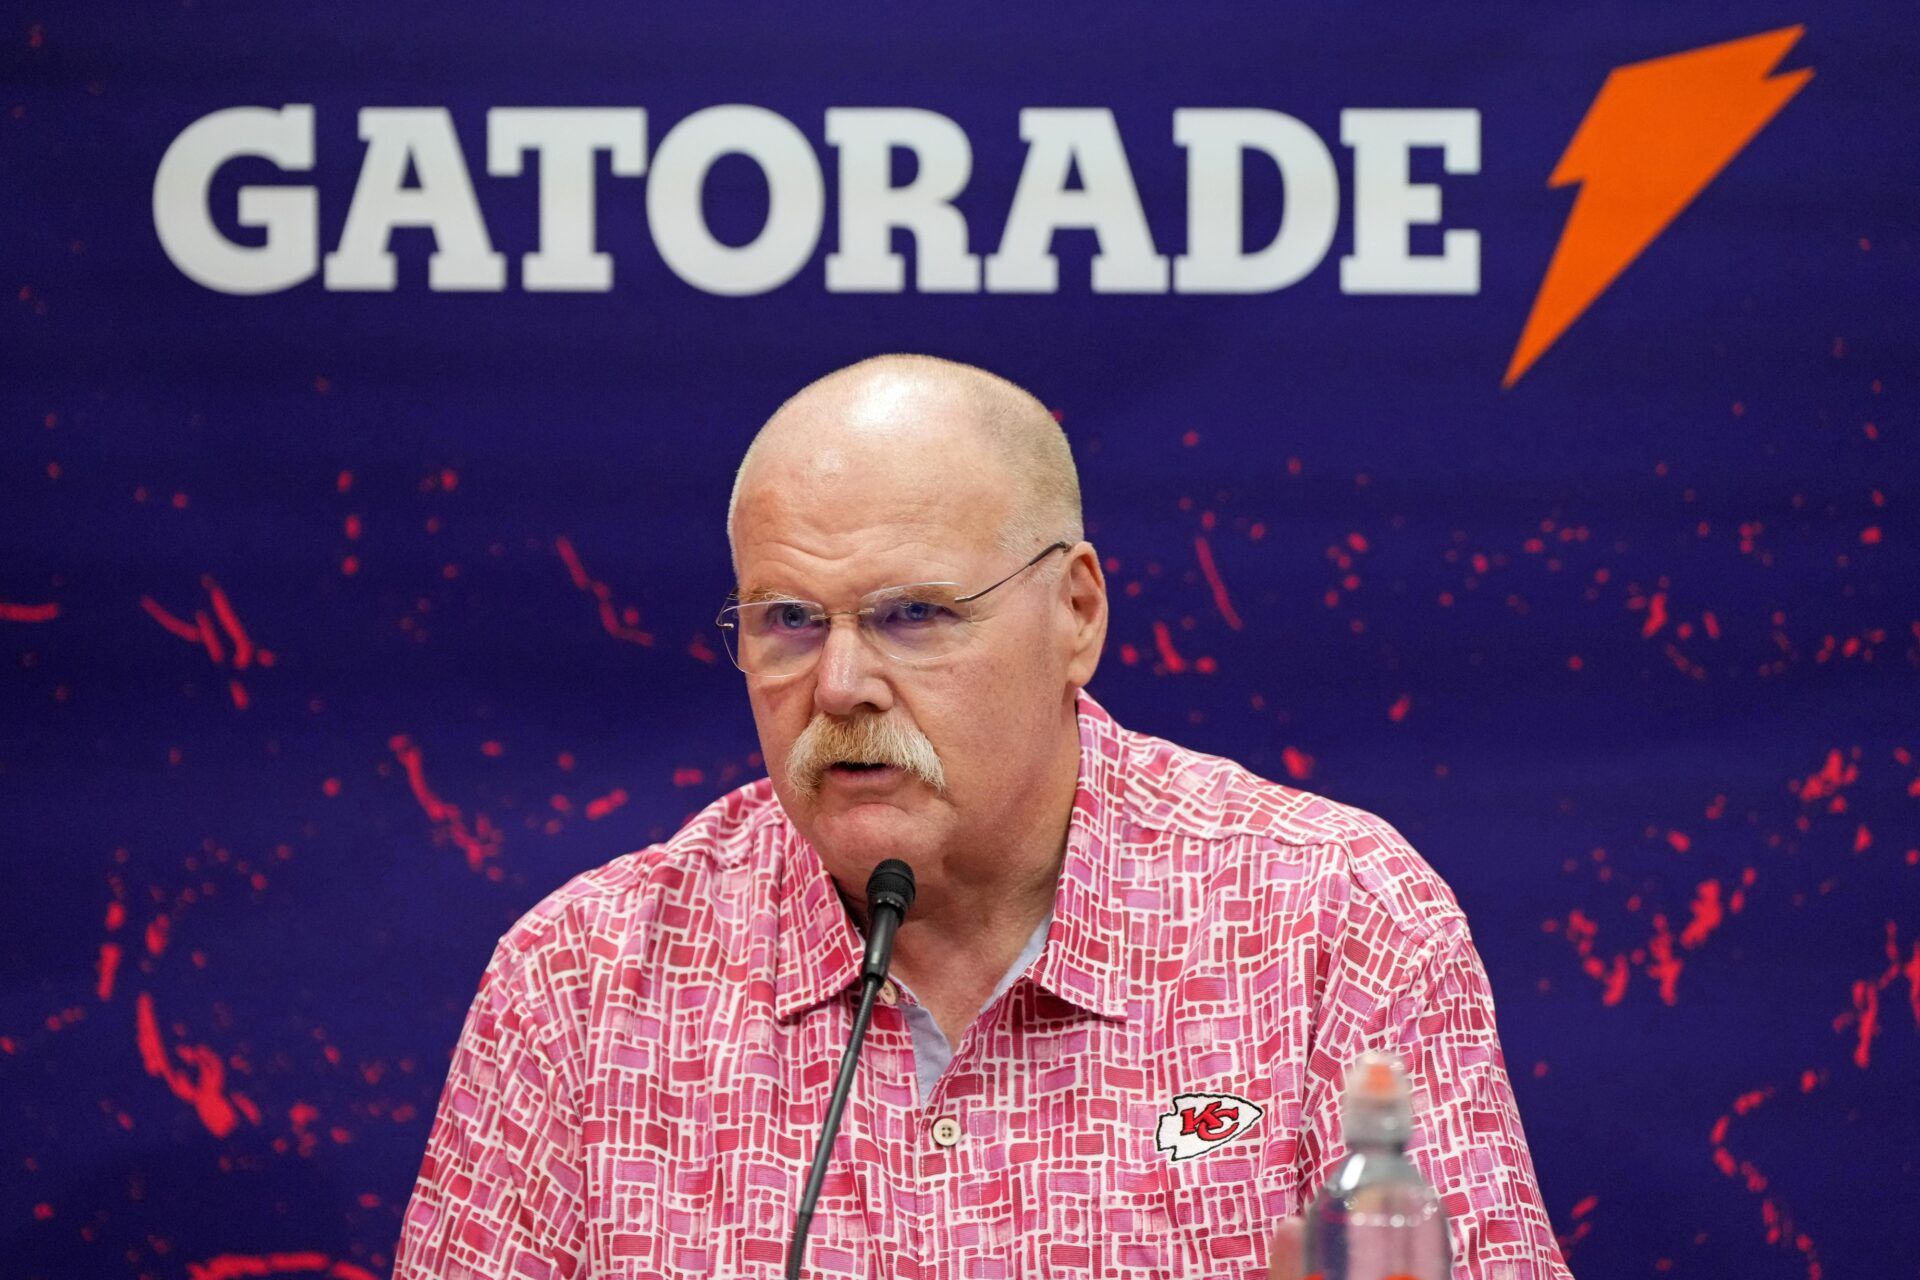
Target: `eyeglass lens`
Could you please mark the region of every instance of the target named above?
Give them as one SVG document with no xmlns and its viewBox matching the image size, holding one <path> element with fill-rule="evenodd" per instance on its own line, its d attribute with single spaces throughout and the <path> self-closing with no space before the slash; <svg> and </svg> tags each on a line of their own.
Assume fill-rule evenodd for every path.
<svg viewBox="0 0 1920 1280">
<path fill-rule="evenodd" d="M 945 585 L 890 589 L 862 599 L 855 619 L 869 642 L 883 653 L 899 661 L 922 662 L 950 653 L 964 636 L 968 615 L 966 606 L 954 603 L 954 588 Z M 731 606 L 727 612 L 736 625 L 726 631 L 731 654 L 737 666 L 750 674 L 776 675 L 800 670 L 814 661 L 825 642 L 832 616 L 818 602 L 779 600 Z"/>
</svg>

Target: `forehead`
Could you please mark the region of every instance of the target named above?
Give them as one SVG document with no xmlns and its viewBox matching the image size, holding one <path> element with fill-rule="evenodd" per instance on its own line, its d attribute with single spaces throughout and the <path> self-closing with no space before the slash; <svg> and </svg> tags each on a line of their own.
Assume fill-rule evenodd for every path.
<svg viewBox="0 0 1920 1280">
<path fill-rule="evenodd" d="M 853 423 L 827 421 L 783 434 L 754 455 L 740 489 L 733 530 L 739 588 L 744 592 L 861 591 L 889 583 L 928 580 L 968 581 L 990 557 L 998 532 L 1005 527 L 1012 499 L 1005 467 L 970 426 L 929 414 L 875 430 Z"/>
</svg>

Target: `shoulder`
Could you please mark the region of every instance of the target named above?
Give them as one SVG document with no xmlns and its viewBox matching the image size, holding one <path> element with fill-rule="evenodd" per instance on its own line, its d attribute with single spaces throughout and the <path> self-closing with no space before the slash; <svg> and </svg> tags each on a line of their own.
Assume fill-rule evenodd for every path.
<svg viewBox="0 0 1920 1280">
<path fill-rule="evenodd" d="M 1366 809 L 1262 777 L 1235 761 L 1116 726 L 1115 780 L 1126 822 L 1149 831 L 1177 832 L 1206 849 L 1208 857 L 1242 883 L 1285 885 L 1304 890 L 1323 906 L 1345 910 L 1348 932 L 1362 926 L 1396 933 L 1416 946 L 1465 930 L 1465 917 L 1449 885 L 1393 824 Z"/>
<path fill-rule="evenodd" d="M 763 850 L 784 818 L 768 780 L 763 778 L 722 795 L 693 816 L 670 839 L 621 856 L 572 878 L 525 913 L 501 938 L 488 971 L 540 968 L 556 973 L 588 968 L 594 959 L 633 950 L 663 919 L 678 923 L 688 911 L 712 912 L 718 899 L 742 887 L 746 878 L 733 874 L 752 864 L 757 850 Z"/>
</svg>

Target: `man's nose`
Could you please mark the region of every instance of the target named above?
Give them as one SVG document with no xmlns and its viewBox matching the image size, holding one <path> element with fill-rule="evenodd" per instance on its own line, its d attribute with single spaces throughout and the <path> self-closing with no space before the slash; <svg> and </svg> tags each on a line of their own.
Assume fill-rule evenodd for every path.
<svg viewBox="0 0 1920 1280">
<path fill-rule="evenodd" d="M 863 634 L 857 617 L 837 616 L 830 619 L 815 673 L 815 701 L 817 710 L 835 716 L 847 716 L 863 706 L 880 713 L 889 710 L 892 702 L 891 688 L 885 677 L 886 658 L 871 645 Z"/>
</svg>

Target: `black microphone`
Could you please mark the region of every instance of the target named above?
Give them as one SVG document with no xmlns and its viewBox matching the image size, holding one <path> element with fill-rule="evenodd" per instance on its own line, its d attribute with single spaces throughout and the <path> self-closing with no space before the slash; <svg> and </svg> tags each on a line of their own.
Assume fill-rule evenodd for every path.
<svg viewBox="0 0 1920 1280">
<path fill-rule="evenodd" d="M 879 990 L 886 980 L 895 934 L 916 894 L 912 867 L 895 858 L 880 862 L 869 877 L 866 894 L 869 920 L 866 950 L 861 967 L 862 990 L 849 1042 L 843 1053 L 824 1125 L 797 1212 L 785 1268 L 785 1280 L 798 1280 L 802 1270 L 807 1237 L 857 1065 L 859 1055 Z"/>
</svg>

